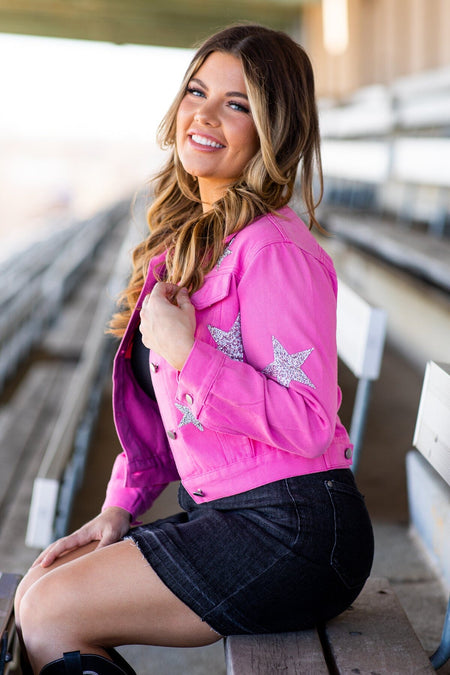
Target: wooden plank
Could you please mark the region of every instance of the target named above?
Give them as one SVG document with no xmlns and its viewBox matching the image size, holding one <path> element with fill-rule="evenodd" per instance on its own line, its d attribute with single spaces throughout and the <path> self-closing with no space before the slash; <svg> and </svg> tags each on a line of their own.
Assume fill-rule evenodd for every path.
<svg viewBox="0 0 450 675">
<path fill-rule="evenodd" d="M 37 363 L 32 367 L 12 400 L 5 406 L 0 439 L 0 525 L 2 520 L 4 510 L 9 508 L 12 496 L 24 474 L 26 466 L 36 452 L 37 445 L 48 440 L 59 414 L 63 396 L 74 368 L 73 364 Z"/>
<path fill-rule="evenodd" d="M 450 483 L 450 364 L 440 364 L 430 361 L 427 365 L 424 380 L 413 441 L 413 445 L 417 448 L 449 485 Z"/>
<path fill-rule="evenodd" d="M 386 313 L 383 309 L 373 307 L 342 281 L 339 281 L 337 308 L 337 344 L 339 356 L 358 378 L 377 379 L 380 372 L 386 329 Z"/>
<path fill-rule="evenodd" d="M 239 635 L 226 638 L 225 648 L 227 675 L 242 675 L 246 674 L 259 675 L 272 675 L 280 671 L 285 675 L 315 675 L 328 674 L 328 672 L 319 637 L 315 630 L 309 630 L 292 633 L 257 635 Z"/>
<path fill-rule="evenodd" d="M 13 609 L 15 591 L 20 580 L 21 576 L 17 574 L 7 573 L 0 573 L 0 635 L 2 636 L 8 625 Z"/>
<path fill-rule="evenodd" d="M 104 353 L 109 354 L 112 360 L 111 344 L 105 336 L 105 328 L 113 310 L 112 298 L 123 285 L 128 267 L 129 238 L 126 237 L 115 259 L 114 271 L 109 277 L 107 288 L 113 292 L 110 297 L 104 298 L 105 293 L 102 293 L 92 316 L 88 334 L 84 343 L 80 358 L 69 385 L 70 395 L 65 397 L 37 475 L 31 501 L 26 539 L 28 546 L 42 548 L 50 543 L 57 509 L 59 485 L 73 449 L 73 445 L 79 423 L 86 408 L 90 393 L 98 377 Z"/>
<path fill-rule="evenodd" d="M 41 347 L 54 357 L 74 357 L 79 358 L 88 335 L 91 323 L 99 302 L 110 303 L 112 295 L 109 291 L 108 284 L 111 277 L 111 271 L 115 268 L 125 235 L 125 224 L 120 223 L 113 231 L 108 233 L 108 238 L 102 243 L 101 250 L 95 258 L 95 262 L 83 276 L 82 283 L 78 283 L 75 289 L 59 314 L 57 319 L 47 332 L 42 341 Z"/>
<path fill-rule="evenodd" d="M 99 297 L 99 287 L 96 275 L 88 274 L 87 276 L 92 283 L 82 284 L 80 287 L 64 305 L 64 311 L 60 313 L 56 321 L 52 324 L 41 342 L 41 348 L 53 357 L 79 359 L 92 319 Z"/>
<path fill-rule="evenodd" d="M 410 624 L 405 613 L 388 581 L 384 579 L 369 579 L 361 594 L 350 608 L 338 617 L 326 625 L 324 630 L 330 653 L 336 664 L 336 673 L 343 675 L 353 673 L 364 675 L 390 675 L 430 673 L 435 672 L 430 662 Z"/>
<path fill-rule="evenodd" d="M 69 458 L 78 422 L 86 404 L 93 381 L 97 375 L 102 353 L 108 346 L 105 330 L 107 323 L 110 318 L 115 306 L 112 296 L 105 298 L 105 293 L 101 293 L 91 319 L 89 331 L 84 342 L 80 359 L 69 387 L 70 395 L 65 398 L 60 415 L 57 421 L 39 472 L 39 477 L 59 480 Z M 122 286 L 128 266 L 128 238 L 126 238 L 117 255 L 113 273 L 110 277 L 107 286 L 111 289 Z"/>
<path fill-rule="evenodd" d="M 343 239 L 363 249 L 376 254 L 393 266 L 411 271 L 414 275 L 431 281 L 445 290 L 450 290 L 450 244 L 446 239 L 442 239 L 409 229 L 406 233 L 404 228 L 396 228 L 394 221 L 384 221 L 378 216 L 345 213 L 345 215 L 334 212 L 327 217 L 327 225 L 331 231 Z"/>
<path fill-rule="evenodd" d="M 53 372 L 52 384 L 47 391 L 35 392 L 35 399 L 29 401 L 30 413 L 33 406 L 41 403 L 41 397 L 44 403 L 40 414 L 36 419 L 33 427 L 21 440 L 26 443 L 26 448 L 11 480 L 0 511 L 0 569 L 6 572 L 25 572 L 38 554 L 38 549 L 30 549 L 25 546 L 25 534 L 32 492 L 33 482 L 36 476 L 54 426 L 56 417 L 59 413 L 62 400 L 67 392 L 74 366 L 70 364 L 34 364 L 33 370 Z M 1 445 L 2 455 L 2 470 L 7 468 L 7 460 L 17 451 L 17 446 L 12 445 L 14 428 L 18 437 L 25 423 L 27 410 L 14 409 L 18 415 L 14 422 L 13 415 L 8 422 L 11 426 L 10 443 L 3 437 Z"/>
<path fill-rule="evenodd" d="M 13 673 L 19 672 L 19 648 L 14 616 L 14 596 L 21 576 L 17 574 L 7 573 L 0 573 L 0 633 L 2 653 L 2 658 L 0 668 L 2 674 Z"/>
</svg>

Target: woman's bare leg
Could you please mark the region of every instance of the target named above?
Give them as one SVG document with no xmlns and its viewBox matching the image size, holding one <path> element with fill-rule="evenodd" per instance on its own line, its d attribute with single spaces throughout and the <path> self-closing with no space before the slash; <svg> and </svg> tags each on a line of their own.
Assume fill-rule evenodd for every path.
<svg viewBox="0 0 450 675">
<path fill-rule="evenodd" d="M 148 564 L 133 542 L 126 540 L 94 551 L 53 568 L 30 585 L 19 603 L 19 621 L 29 658 L 36 674 L 47 663 L 62 656 L 63 652 L 77 650 L 82 652 L 107 656 L 105 648 L 126 644 L 146 644 L 183 647 L 207 645 L 221 638 L 189 608 L 168 589 Z"/>
<path fill-rule="evenodd" d="M 31 568 L 23 578 L 18 587 L 15 596 L 15 622 L 21 648 L 21 665 L 25 675 L 31 670 L 25 644 L 22 637 L 21 622 L 21 605 L 22 599 L 30 587 L 43 576 L 58 567 L 86 554 L 91 552 L 97 548 L 98 542 L 93 542 L 89 544 L 74 550 L 57 559 L 50 567 L 43 568 L 41 565 Z"/>
</svg>

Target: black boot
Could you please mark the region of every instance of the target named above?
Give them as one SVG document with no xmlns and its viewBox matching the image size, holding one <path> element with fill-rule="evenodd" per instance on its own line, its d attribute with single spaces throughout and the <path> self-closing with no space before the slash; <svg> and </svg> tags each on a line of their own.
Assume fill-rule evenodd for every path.
<svg viewBox="0 0 450 675">
<path fill-rule="evenodd" d="M 132 675 L 134 672 L 122 658 L 118 653 L 114 652 L 114 658 L 123 662 L 129 669 L 125 670 L 119 665 L 110 660 L 98 655 L 88 654 L 82 654 L 78 651 L 64 653 L 63 658 L 53 661 L 45 666 L 41 671 L 40 675 Z"/>
<path fill-rule="evenodd" d="M 137 675 L 136 673 L 129 663 L 123 658 L 121 654 L 112 648 L 106 649 L 108 654 L 114 663 L 120 667 L 127 675 Z"/>
</svg>

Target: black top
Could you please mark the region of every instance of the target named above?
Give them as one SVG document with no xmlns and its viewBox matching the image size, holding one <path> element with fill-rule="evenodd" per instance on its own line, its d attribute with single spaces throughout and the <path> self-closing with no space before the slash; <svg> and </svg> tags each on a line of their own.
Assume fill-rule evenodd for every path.
<svg viewBox="0 0 450 675">
<path fill-rule="evenodd" d="M 133 346 L 131 356 L 131 365 L 134 376 L 139 385 L 150 398 L 156 401 L 156 399 L 151 377 L 151 373 L 149 363 L 149 349 L 143 344 L 141 332 L 138 327 L 135 333 L 133 342 Z"/>
</svg>

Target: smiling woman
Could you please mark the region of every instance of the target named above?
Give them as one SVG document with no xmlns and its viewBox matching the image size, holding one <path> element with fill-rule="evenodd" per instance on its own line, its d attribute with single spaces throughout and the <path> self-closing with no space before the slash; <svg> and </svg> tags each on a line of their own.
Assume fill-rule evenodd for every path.
<svg viewBox="0 0 450 675">
<path fill-rule="evenodd" d="M 122 338 L 114 365 L 114 417 L 123 450 L 114 465 L 102 513 L 71 535 L 50 545 L 39 557 L 18 590 L 15 615 L 34 671 L 43 675 L 132 672 L 112 647 L 132 643 L 173 646 L 203 646 L 231 634 L 287 632 L 311 627 L 346 610 L 362 588 L 372 566 L 373 542 L 370 520 L 350 468 L 352 447 L 338 416 L 341 394 L 337 384 L 336 315 L 337 282 L 333 264 L 301 219 L 289 208 L 298 166 L 309 227 L 316 225 L 312 181 L 314 165 L 320 178 L 319 132 L 311 64 L 303 49 L 285 34 L 255 25 L 237 25 L 208 38 L 194 56 L 177 95 L 159 130 L 162 144 L 171 148 L 170 158 L 155 180 L 155 199 L 148 213 L 150 233 L 133 253 L 133 271 L 110 330 Z M 180 514 L 143 525 L 134 525 L 170 481 L 180 480 Z"/>
<path fill-rule="evenodd" d="M 250 109 L 242 65 L 238 58 L 228 53 L 215 52 L 209 56 L 189 83 L 186 93 L 178 109 L 176 143 L 179 158 L 186 172 L 198 179 L 200 195 L 204 211 L 208 211 L 212 204 L 222 197 L 229 186 L 239 178 L 248 162 L 256 153 L 259 143 L 257 132 Z"/>
</svg>

